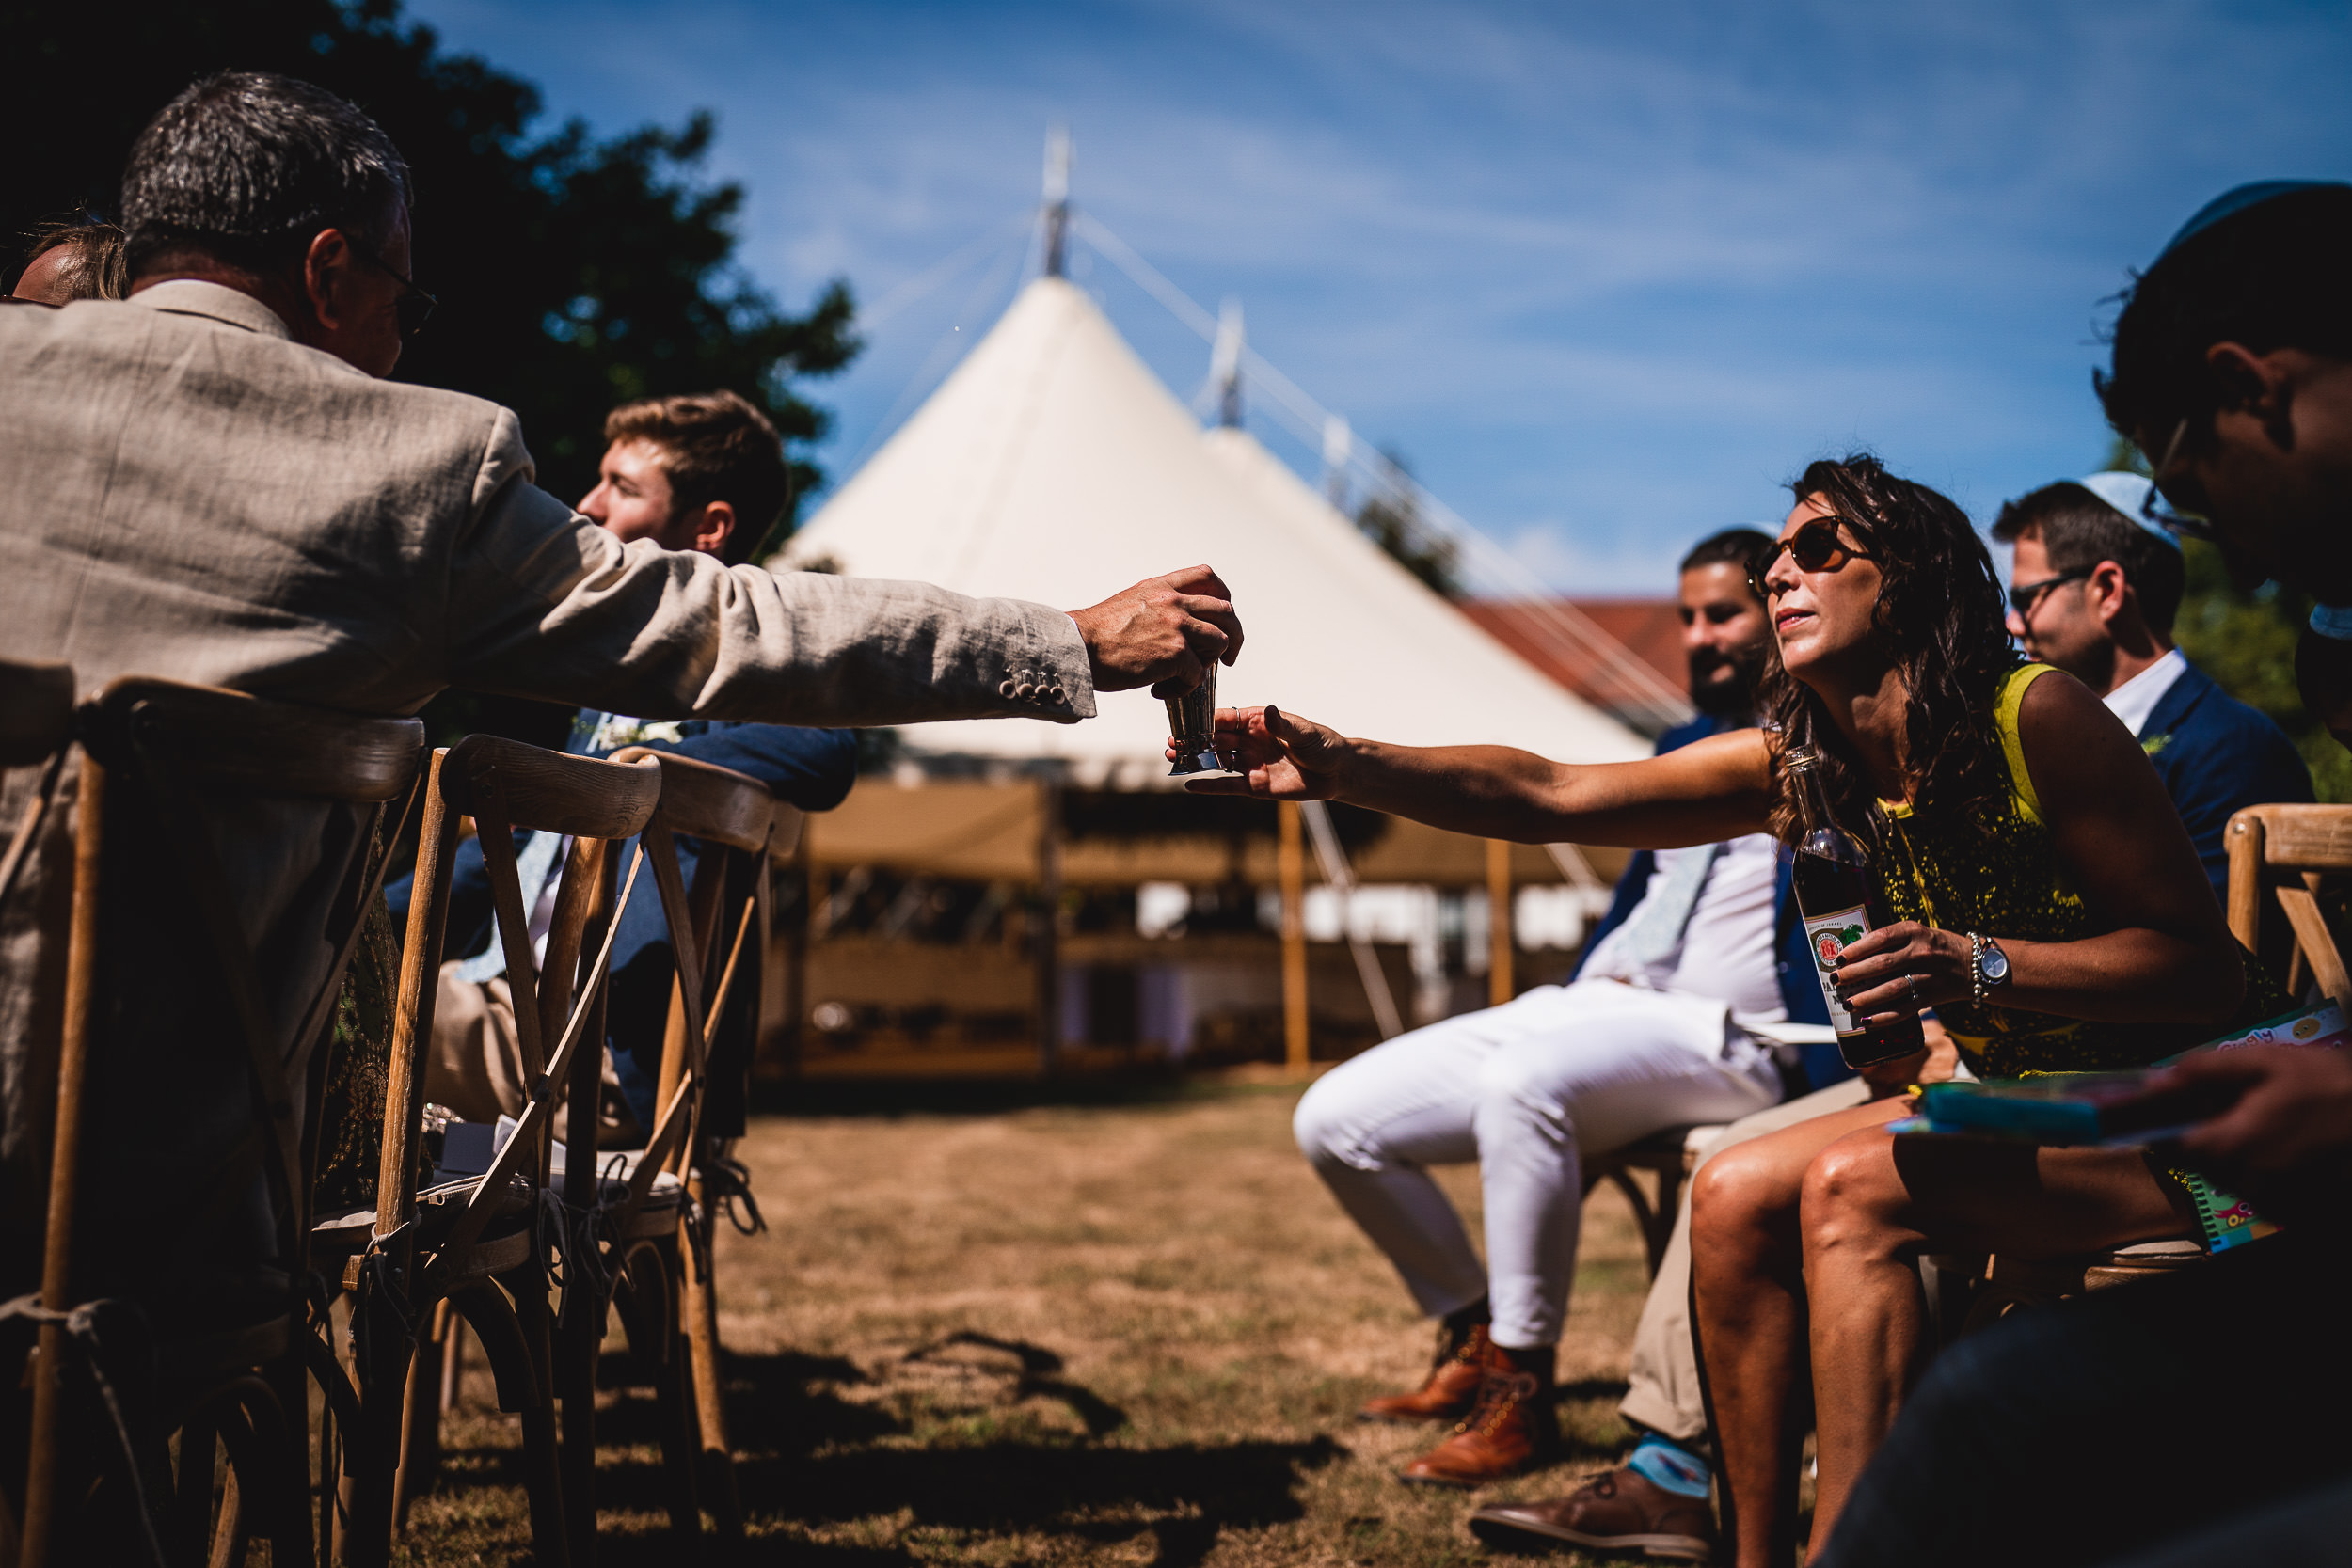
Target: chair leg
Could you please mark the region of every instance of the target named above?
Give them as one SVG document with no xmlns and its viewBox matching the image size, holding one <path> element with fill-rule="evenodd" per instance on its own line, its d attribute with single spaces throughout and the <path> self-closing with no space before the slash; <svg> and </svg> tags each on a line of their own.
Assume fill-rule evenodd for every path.
<svg viewBox="0 0 2352 1568">
<path fill-rule="evenodd" d="M 245 1560 L 248 1540 L 245 1501 L 237 1472 L 233 1467 L 228 1473 L 223 1488 L 217 1516 L 213 1525 L 208 1548 L 203 1555 L 208 1568 L 235 1568 Z"/>
<path fill-rule="evenodd" d="M 354 1568 L 386 1568 L 391 1554 L 395 1488 L 401 1451 L 404 1409 L 417 1338 L 391 1303 L 363 1287 L 353 1305 L 354 1364 L 359 1393 L 358 1419 L 342 1432 L 346 1464 L 340 1482 L 342 1524 L 337 1542 L 338 1560 Z"/>
<path fill-rule="evenodd" d="M 167 1536 L 167 1549 L 187 1561 L 203 1555 L 212 1520 L 217 1456 L 216 1426 L 209 1408 L 199 1408 L 182 1424 L 174 1486 Z"/>
<path fill-rule="evenodd" d="M 442 1346 L 441 1378 L 438 1392 L 438 1411 L 445 1417 L 455 1409 L 462 1394 L 464 1353 L 468 1336 L 466 1323 L 462 1315 L 453 1314 L 448 1335 Z"/>
<path fill-rule="evenodd" d="M 443 1380 L 443 1361 L 456 1317 L 453 1304 L 444 1298 L 433 1310 L 430 1332 L 421 1337 L 409 1368 L 403 1403 L 403 1427 L 400 1457 L 394 1480 L 392 1513 L 394 1537 L 405 1534 L 410 1504 L 417 1495 L 431 1488 L 437 1470 L 440 1449 L 439 1439 L 440 1390 Z"/>
<path fill-rule="evenodd" d="M 700 1447 L 692 1401 L 693 1389 L 688 1373 L 686 1338 L 677 1310 L 682 1263 L 673 1243 L 651 1254 L 654 1278 L 645 1283 L 658 1292 L 660 1352 L 656 1373 L 657 1416 L 673 1533 L 685 1543 L 699 1539 L 701 1531 L 700 1511 L 696 1492 L 696 1471 Z"/>
<path fill-rule="evenodd" d="M 725 1418 L 717 1327 L 712 1237 L 705 1236 L 701 1247 L 694 1246 L 686 1229 L 691 1219 L 681 1221 L 681 1315 L 684 1320 L 701 1449 L 698 1482 L 723 1539 L 740 1539 L 744 1527 Z"/>
<path fill-rule="evenodd" d="M 559 1356 L 556 1390 L 561 1399 L 562 1461 L 567 1534 L 575 1544 L 575 1568 L 594 1568 L 596 1530 L 595 1476 L 596 1411 L 596 1367 L 606 1314 L 604 1303 L 585 1279 L 586 1268 L 568 1270 L 563 1307 L 556 1324 Z"/>
<path fill-rule="evenodd" d="M 501 1279 L 513 1300 L 515 1318 L 534 1375 L 533 1397 L 520 1413 L 524 1446 L 524 1479 L 530 1508 L 535 1561 L 548 1568 L 566 1568 L 573 1561 L 567 1540 L 563 1475 L 553 1395 L 552 1329 L 544 1260 L 534 1257 L 532 1262 Z M 593 1533 L 581 1543 L 582 1549 L 593 1554 Z"/>
</svg>

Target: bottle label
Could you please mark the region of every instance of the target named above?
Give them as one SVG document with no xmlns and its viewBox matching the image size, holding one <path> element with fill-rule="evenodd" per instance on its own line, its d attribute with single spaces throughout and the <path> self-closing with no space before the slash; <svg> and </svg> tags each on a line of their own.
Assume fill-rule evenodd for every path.
<svg viewBox="0 0 2352 1568">
<path fill-rule="evenodd" d="M 1861 1025 L 1842 1004 L 1835 988 L 1835 970 L 1846 948 L 1862 938 L 1871 928 L 1865 907 L 1857 906 L 1818 916 L 1807 916 L 1804 921 L 1806 939 L 1813 955 L 1819 979 L 1833 1028 L 1841 1036 L 1858 1033 Z"/>
</svg>

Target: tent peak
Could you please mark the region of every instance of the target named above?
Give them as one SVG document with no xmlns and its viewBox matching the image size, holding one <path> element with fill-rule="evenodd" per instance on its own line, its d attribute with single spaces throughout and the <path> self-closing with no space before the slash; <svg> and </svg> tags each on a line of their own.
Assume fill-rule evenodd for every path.
<svg viewBox="0 0 2352 1568">
<path fill-rule="evenodd" d="M 1043 269 L 1045 276 L 1056 277 L 1065 277 L 1071 170 L 1073 163 L 1073 145 L 1067 125 L 1057 124 L 1048 129 L 1043 179 L 1043 210 L 1044 230 Z"/>
<path fill-rule="evenodd" d="M 1241 383 L 1246 333 L 1242 305 L 1239 299 L 1228 296 L 1221 307 L 1212 356 L 1210 379 L 1216 400 L 1219 428 L 1239 428 L 1242 423 Z"/>
</svg>

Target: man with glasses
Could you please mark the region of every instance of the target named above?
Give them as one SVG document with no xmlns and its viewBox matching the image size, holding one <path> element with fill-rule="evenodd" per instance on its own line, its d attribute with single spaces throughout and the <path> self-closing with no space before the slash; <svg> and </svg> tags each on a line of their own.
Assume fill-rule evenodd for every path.
<svg viewBox="0 0 2352 1568">
<path fill-rule="evenodd" d="M 2009 628 L 2029 657 L 2071 673 L 2102 697 L 2140 740 L 2179 811 L 2219 897 L 2227 901 L 2228 857 L 2223 836 L 2230 816 L 2247 804 L 2307 802 L 2313 797 L 2308 769 L 2283 732 L 2261 713 L 2227 695 L 2175 646 L 2170 633 L 2186 581 L 2182 550 L 2169 531 L 2145 518 L 2153 487 L 2140 475 L 2113 471 L 2048 485 L 2004 505 L 1991 531 L 2013 550 Z"/>
<path fill-rule="evenodd" d="M 2196 1056 L 2161 1081 L 2147 1124 L 2186 1127 L 2150 1157 L 2208 1175 L 2283 1225 L 2283 1234 L 2230 1249 L 2177 1275 L 2019 1314 L 1948 1350 L 1932 1364 L 1850 1499 L 1817 1566 L 2108 1563 L 2157 1568 L 2341 1561 L 2352 1534 L 2352 1433 L 2339 1416 L 2352 1391 L 2352 1052 L 2268 1046 Z M 2100 390 L 2110 422 L 2147 452 L 2174 527 L 2216 540 L 2243 582 L 2271 578 L 2319 602 L 2296 662 L 2310 707 L 2334 718 L 2352 684 L 2352 183 L 2279 180 L 2233 189 L 2197 213 L 2127 293 Z"/>
</svg>

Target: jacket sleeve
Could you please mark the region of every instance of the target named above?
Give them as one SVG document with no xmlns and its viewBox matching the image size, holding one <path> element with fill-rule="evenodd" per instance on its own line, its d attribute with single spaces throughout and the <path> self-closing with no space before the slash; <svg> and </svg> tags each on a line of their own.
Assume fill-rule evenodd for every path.
<svg viewBox="0 0 2352 1568">
<path fill-rule="evenodd" d="M 1096 712 L 1086 651 L 1074 624 L 1061 610 L 1016 600 L 970 598 L 926 584 L 726 566 L 707 554 L 661 550 L 646 540 L 624 545 L 531 483 L 532 468 L 513 414 L 498 409 L 474 487 L 472 515 L 451 542 L 441 635 L 449 684 L 659 718 L 696 717 L 836 725 L 882 725 L 959 718 L 1019 716 L 1071 722 Z"/>
</svg>

